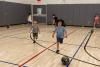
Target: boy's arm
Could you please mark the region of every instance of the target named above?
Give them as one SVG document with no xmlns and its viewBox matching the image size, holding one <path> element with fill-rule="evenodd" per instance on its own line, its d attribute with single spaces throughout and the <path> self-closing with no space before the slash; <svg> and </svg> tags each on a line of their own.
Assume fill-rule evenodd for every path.
<svg viewBox="0 0 100 67">
<path fill-rule="evenodd" d="M 64 34 L 64 35 L 67 39 L 67 32 L 65 28 L 63 29 L 65 29 Z"/>
<path fill-rule="evenodd" d="M 33 29 L 33 24 L 32 22 L 31 29 L 31 33 Z"/>
<path fill-rule="evenodd" d="M 52 36 L 54 39 L 54 36 L 57 30 L 57 28 L 53 31 Z"/>
<path fill-rule="evenodd" d="M 33 30 L 32 26 L 31 25 L 30 32 L 31 34 Z"/>
<path fill-rule="evenodd" d="M 53 31 L 52 36 L 54 39 L 55 32 L 56 31 Z"/>
<path fill-rule="evenodd" d="M 65 31 L 64 34 L 67 39 L 67 31 Z"/>
<path fill-rule="evenodd" d="M 40 30 L 38 25 L 38 31 L 40 34 Z"/>
</svg>

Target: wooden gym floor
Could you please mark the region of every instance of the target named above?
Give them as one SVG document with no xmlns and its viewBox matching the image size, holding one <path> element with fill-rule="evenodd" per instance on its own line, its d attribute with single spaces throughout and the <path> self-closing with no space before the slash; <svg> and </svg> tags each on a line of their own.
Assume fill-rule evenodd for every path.
<svg viewBox="0 0 100 67">
<path fill-rule="evenodd" d="M 30 30 L 31 30 L 29 25 L 25 25 L 23 24 L 21 25 L 12 26 L 8 29 L 7 29 L 4 27 L 0 27 L 0 67 L 18 67 L 17 64 L 19 65 L 24 63 L 24 62 L 28 60 L 35 55 L 45 49 L 45 48 L 42 47 L 36 44 L 33 44 L 32 40 L 30 38 Z M 60 53 L 64 54 L 68 56 L 72 57 L 85 37 L 91 29 L 92 28 L 86 27 L 81 27 L 67 26 L 66 29 L 68 33 L 68 38 L 64 39 L 64 44 L 61 44 L 60 47 Z M 36 57 L 32 59 L 32 60 L 25 64 L 25 66 L 32 67 L 67 67 L 63 65 L 62 66 L 61 59 L 61 55 L 55 53 L 48 50 L 45 51 Z M 52 32 L 54 29 L 55 28 L 51 25 L 48 26 L 44 25 L 39 25 L 40 29 L 41 33 L 40 31 L 39 37 L 37 41 L 40 44 L 46 47 L 47 47 L 55 43 L 56 42 L 55 38 L 52 38 Z M 88 44 L 88 47 L 86 47 L 88 51 L 89 52 L 95 57 L 99 59 L 100 59 L 100 28 L 97 28 L 94 32 Z M 88 62 L 93 63 L 99 65 L 100 65 L 100 62 L 90 57 L 84 50 L 84 43 L 76 55 L 75 58 Z M 96 66 L 79 61 L 73 59 L 69 67 L 98 67 Z M 56 51 L 56 44 L 49 48 L 55 51 Z"/>
</svg>

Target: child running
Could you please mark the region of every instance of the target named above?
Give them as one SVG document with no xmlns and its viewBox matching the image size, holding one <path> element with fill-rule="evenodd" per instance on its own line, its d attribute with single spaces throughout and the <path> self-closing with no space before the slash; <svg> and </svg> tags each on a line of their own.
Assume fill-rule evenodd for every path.
<svg viewBox="0 0 100 67">
<path fill-rule="evenodd" d="M 37 42 L 36 41 L 37 38 L 38 40 L 38 33 L 40 32 L 39 27 L 37 21 L 33 21 L 32 23 L 32 27 L 33 39 L 34 39 L 33 43 Z"/>
<path fill-rule="evenodd" d="M 59 53 L 59 44 L 64 42 L 63 41 L 63 40 L 66 36 L 67 39 L 67 32 L 64 27 L 63 24 L 62 20 L 58 20 L 58 22 L 57 26 L 53 32 L 52 36 L 54 39 L 55 32 L 56 34 L 57 44 L 57 48 L 56 53 Z"/>
</svg>

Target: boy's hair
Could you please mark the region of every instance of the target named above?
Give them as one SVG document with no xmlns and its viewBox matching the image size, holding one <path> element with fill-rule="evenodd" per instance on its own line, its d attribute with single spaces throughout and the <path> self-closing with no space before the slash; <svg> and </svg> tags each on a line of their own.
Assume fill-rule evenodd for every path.
<svg viewBox="0 0 100 67">
<path fill-rule="evenodd" d="M 58 18 L 59 17 L 54 17 L 55 22 L 57 22 Z"/>
<path fill-rule="evenodd" d="M 29 12 L 28 15 L 31 15 L 31 12 Z"/>
<path fill-rule="evenodd" d="M 56 23 L 58 19 L 58 17 L 54 14 L 51 15 L 55 17 L 52 18 L 55 20 Z"/>
<path fill-rule="evenodd" d="M 58 22 L 62 22 L 62 26 L 66 27 L 66 25 L 64 21 L 65 20 L 59 19 L 57 21 L 57 25 L 58 27 Z"/>
<path fill-rule="evenodd" d="M 52 16 L 57 16 L 54 14 L 52 14 Z"/>
</svg>

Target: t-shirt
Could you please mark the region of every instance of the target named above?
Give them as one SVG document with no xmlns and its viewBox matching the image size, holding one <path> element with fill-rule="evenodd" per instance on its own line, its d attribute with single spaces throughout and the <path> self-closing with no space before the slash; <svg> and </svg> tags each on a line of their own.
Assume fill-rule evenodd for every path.
<svg viewBox="0 0 100 67">
<path fill-rule="evenodd" d="M 99 24 L 99 16 L 96 16 L 95 19 L 95 23 L 98 24 Z"/>
<path fill-rule="evenodd" d="M 28 17 L 28 22 L 32 22 L 32 19 L 30 14 Z"/>
<path fill-rule="evenodd" d="M 96 15 L 95 20 L 98 20 L 99 18 L 99 16 L 97 16 Z"/>
<path fill-rule="evenodd" d="M 38 25 L 33 25 L 32 28 L 32 32 L 34 33 L 38 33 L 39 31 Z"/>
<path fill-rule="evenodd" d="M 60 38 L 64 38 L 64 32 L 66 31 L 64 27 L 62 26 L 58 27 L 57 27 L 54 32 L 58 33 L 57 34 L 56 37 Z"/>
<path fill-rule="evenodd" d="M 56 25 L 57 27 L 58 21 L 57 17 L 53 17 L 54 25 Z"/>
</svg>

